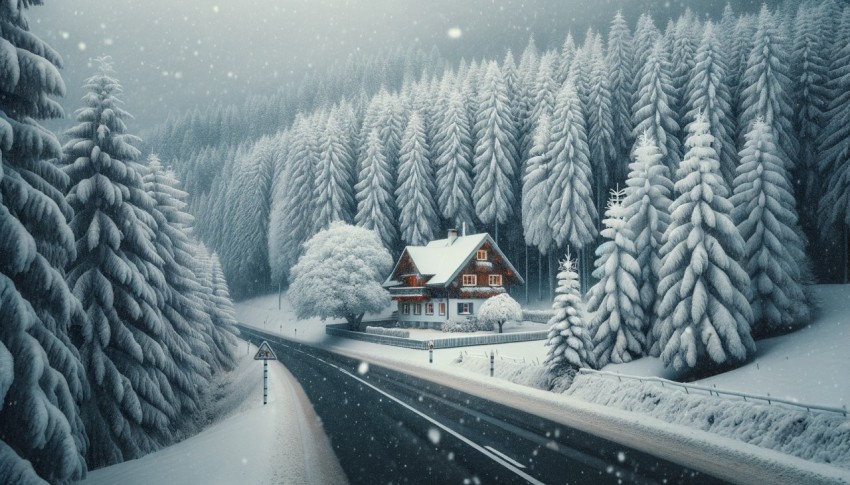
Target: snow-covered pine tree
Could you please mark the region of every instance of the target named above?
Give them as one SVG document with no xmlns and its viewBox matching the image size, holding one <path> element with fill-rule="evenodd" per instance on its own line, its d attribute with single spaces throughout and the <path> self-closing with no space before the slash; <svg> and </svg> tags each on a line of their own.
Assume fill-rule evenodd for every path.
<svg viewBox="0 0 850 485">
<path fill-rule="evenodd" d="M 528 43 L 521 56 L 518 68 L 518 84 L 519 90 L 518 97 L 520 105 L 520 118 L 514 121 L 517 130 L 518 160 L 525 160 L 529 157 L 529 153 L 533 140 L 533 133 L 535 129 L 535 121 L 531 115 L 534 109 L 534 95 L 539 61 L 536 46 L 531 36 Z"/>
<path fill-rule="evenodd" d="M 803 3 L 799 8 L 795 24 L 795 32 L 792 55 L 795 60 L 795 68 L 792 72 L 796 110 L 794 127 L 799 143 L 799 157 L 796 164 L 797 168 L 791 179 L 797 181 L 794 186 L 796 198 L 799 202 L 800 221 L 808 237 L 812 239 L 817 237 L 817 207 L 820 196 L 820 185 L 817 180 L 818 141 L 825 123 L 825 112 L 829 98 L 826 85 L 828 77 L 829 63 L 827 45 L 829 29 L 823 29 L 830 21 L 823 17 L 827 10 Z"/>
<path fill-rule="evenodd" d="M 625 189 L 612 190 L 601 235 L 606 239 L 596 250 L 597 258 L 593 275 L 597 278 L 597 282 L 590 290 L 586 309 L 594 314 L 589 326 L 589 331 L 593 344 L 593 352 L 596 363 L 600 368 L 610 363 L 621 363 L 628 362 L 643 355 L 645 347 L 645 337 L 644 330 L 646 319 L 643 313 L 639 288 L 641 270 L 635 258 L 635 238 L 624 218 L 622 202 L 625 195 Z"/>
<path fill-rule="evenodd" d="M 533 108 L 531 113 L 531 117 L 535 127 L 540 119 L 543 115 L 551 117 L 554 109 L 556 95 L 560 85 L 556 82 L 554 69 L 554 52 L 546 52 L 540 57 L 537 69 L 533 92 Z"/>
<path fill-rule="evenodd" d="M 153 242 L 157 252 L 163 263 L 162 270 L 166 289 L 158 303 L 158 307 L 166 323 L 164 330 L 177 333 L 170 338 L 166 350 L 177 365 L 178 371 L 171 387 L 177 395 L 182 412 L 191 415 L 197 408 L 198 397 L 206 389 L 212 370 L 206 361 L 211 351 L 206 333 L 211 324 L 197 296 L 200 289 L 193 270 L 195 265 L 194 250 L 185 231 L 193 222 L 192 217 L 183 211 L 187 194 L 179 189 L 179 183 L 171 171 L 167 172 L 156 155 L 150 155 L 143 177 L 144 189 L 154 201 L 154 210 L 150 211 L 156 226 L 153 236 Z"/>
<path fill-rule="evenodd" d="M 671 81 L 674 92 L 672 109 L 677 113 L 679 119 L 684 120 L 687 113 L 686 100 L 686 93 L 696 62 L 696 54 L 699 38 L 694 31 L 701 31 L 701 27 L 692 15 L 682 15 L 676 22 L 672 35 L 671 64 Z M 683 121 L 680 125 L 687 124 Z"/>
<path fill-rule="evenodd" d="M 655 25 L 651 15 L 644 13 L 639 16 L 635 29 L 633 41 L 634 49 L 634 61 L 635 77 L 633 80 L 633 92 L 637 93 L 639 89 L 641 78 L 640 74 L 642 70 L 647 63 L 650 56 L 655 47 L 655 45 L 659 40 L 663 41 L 661 33 Z"/>
<path fill-rule="evenodd" d="M 658 300 L 657 290 L 661 269 L 661 250 L 665 233 L 670 222 L 670 206 L 673 187 L 667 166 L 663 162 L 663 155 L 649 134 L 644 132 L 638 140 L 634 155 L 634 161 L 629 165 L 630 169 L 623 204 L 623 216 L 628 228 L 635 237 L 635 256 L 641 271 L 638 281 L 641 305 L 644 315 L 650 323 Z M 661 350 L 656 341 L 651 340 L 651 334 L 647 328 L 647 347 L 651 355 L 659 356 Z"/>
<path fill-rule="evenodd" d="M 709 130 L 714 138 L 714 147 L 719 158 L 721 173 L 726 184 L 730 188 L 734 178 L 737 161 L 734 139 L 734 120 L 724 58 L 726 54 L 722 51 L 712 23 L 708 21 L 705 26 L 703 36 L 696 53 L 695 64 L 692 76 L 685 92 L 686 114 L 682 121 L 686 124 L 692 122 L 701 111 L 709 125 Z"/>
<path fill-rule="evenodd" d="M 848 225 L 850 225 L 850 188 L 850 121 L 850 7 L 845 7 L 843 11 L 834 42 L 834 51 L 831 57 L 828 84 L 830 101 L 826 113 L 826 125 L 818 142 L 821 149 L 818 165 L 820 177 L 824 184 L 823 196 L 820 201 L 819 210 L 819 223 L 821 235 L 826 235 L 834 230 L 834 224 L 841 224 L 841 254 L 843 270 L 842 281 L 848 282 L 848 263 L 847 259 Z"/>
<path fill-rule="evenodd" d="M 609 86 L 611 94 L 611 109 L 614 131 L 617 135 L 614 140 L 618 161 L 612 180 L 619 181 L 625 180 L 628 172 L 627 164 L 632 146 L 632 116 L 631 112 L 634 102 L 634 47 L 631 33 L 621 11 L 617 11 L 610 27 L 606 60 Z"/>
<path fill-rule="evenodd" d="M 314 202 L 315 206 L 315 216 L 312 233 L 327 227 L 334 220 L 340 220 L 347 223 L 351 221 L 354 213 L 353 172 L 352 168 L 354 161 L 343 130 L 336 115 L 332 112 L 327 121 L 321 143 L 321 154 L 315 176 Z"/>
<path fill-rule="evenodd" d="M 551 228 L 555 247 L 563 247 L 567 244 L 579 251 L 582 276 L 581 282 L 583 291 L 587 288 L 590 271 L 587 270 L 587 261 L 581 256 L 587 246 L 593 242 L 597 234 L 597 213 L 593 199 L 593 174 L 591 169 L 585 123 L 577 93 L 569 78 L 566 85 L 559 91 L 556 102 L 547 157 L 551 166 L 548 184 L 549 224 Z"/>
<path fill-rule="evenodd" d="M 634 127 L 632 134 L 635 139 L 646 132 L 655 140 L 663 155 L 663 161 L 672 175 L 678 167 L 681 155 L 678 135 L 680 127 L 677 114 L 672 110 L 672 101 L 675 95 L 670 77 L 670 65 L 667 54 L 662 41 L 658 40 L 647 56 L 645 63 L 641 65 L 639 86 L 635 103 L 633 107 L 633 115 Z"/>
<path fill-rule="evenodd" d="M 443 115 L 434 140 L 434 156 L 437 169 L 436 173 L 437 201 L 443 218 L 456 228 L 466 225 L 471 231 L 473 227 L 474 209 L 471 198 L 472 188 L 472 143 L 469 122 L 460 91 L 452 89 L 449 94 Z"/>
<path fill-rule="evenodd" d="M 758 25 L 758 17 L 752 14 L 748 14 L 739 16 L 735 28 L 732 47 L 729 57 L 730 82 L 731 84 L 730 93 L 732 96 L 732 104 L 737 113 L 738 117 L 736 120 L 736 129 L 740 131 L 738 124 L 743 108 L 743 91 L 745 87 L 743 82 L 744 73 L 747 67 L 749 55 L 753 48 L 755 36 Z"/>
<path fill-rule="evenodd" d="M 734 206 L 732 217 L 744 240 L 745 246 L 743 265 L 752 283 L 750 299 L 753 315 L 752 333 L 757 336 L 764 336 L 788 330 L 808 320 L 810 314 L 809 305 L 803 286 L 803 278 L 808 267 L 804 241 L 801 237 L 791 184 L 785 167 L 789 165 L 782 157 L 782 152 L 769 125 L 758 119 L 747 136 L 747 142 L 740 154 L 741 160 L 734 183 L 734 194 L 730 200 Z"/>
<path fill-rule="evenodd" d="M 395 193 L 399 214 L 402 241 L 410 245 L 423 245 L 434 239 L 439 227 L 439 220 L 434 197 L 436 192 L 433 167 L 429 159 L 430 154 L 425 137 L 425 130 L 419 113 L 415 112 L 410 115 L 407 127 L 402 137 L 399 165 L 399 178 L 401 182 Z"/>
<path fill-rule="evenodd" d="M 548 201 L 551 164 L 550 153 L 548 149 L 551 136 L 550 128 L 551 124 L 549 115 L 544 113 L 538 121 L 531 150 L 531 157 L 526 164 L 522 189 L 522 220 L 525 238 L 526 242 L 537 247 L 541 254 L 547 254 L 554 243 L 552 231 L 549 221 L 550 205 Z"/>
<path fill-rule="evenodd" d="M 796 170 L 798 144 L 792 125 L 794 115 L 791 100 L 792 82 L 789 76 L 790 57 L 784 38 L 776 24 L 776 19 L 764 3 L 758 17 L 758 27 L 754 37 L 754 43 L 749 55 L 741 82 L 742 92 L 738 126 L 739 146 L 743 146 L 745 135 L 757 118 L 762 117 L 765 123 L 769 124 L 776 135 L 780 147 L 783 151 L 783 159 L 793 164 L 787 169 L 792 171 Z"/>
<path fill-rule="evenodd" d="M 725 59 L 726 67 L 727 88 L 731 96 L 736 92 L 741 70 L 739 65 L 742 58 L 736 49 L 736 31 L 738 20 L 730 3 L 727 3 L 722 11 L 721 18 L 715 28 L 716 37 L 720 45 L 720 52 L 726 53 Z M 732 102 L 733 111 L 738 104 Z"/>
<path fill-rule="evenodd" d="M 357 212 L 355 218 L 356 225 L 376 231 L 384 247 L 391 251 L 395 251 L 398 241 L 395 223 L 395 200 L 393 186 L 393 178 L 388 163 L 384 154 L 378 130 L 374 128 L 368 135 L 366 143 L 366 150 L 361 161 L 359 179 L 355 187 L 357 203 Z"/>
<path fill-rule="evenodd" d="M 623 171 L 617 166 L 618 162 L 614 130 L 611 93 L 608 82 L 608 75 L 601 38 L 597 35 L 590 52 L 586 66 L 590 71 L 589 79 L 590 91 L 587 114 L 588 138 L 590 157 L 594 164 L 593 171 L 595 178 L 595 191 L 597 195 L 597 210 L 601 211 L 604 203 L 604 194 L 610 185 L 621 182 L 614 178 Z"/>
<path fill-rule="evenodd" d="M 196 265 L 193 269 L 199 284 L 199 291 L 198 296 L 203 306 L 205 312 L 209 317 L 211 325 L 208 336 L 212 342 L 209 346 L 211 351 L 210 360 L 221 369 L 228 370 L 234 368 L 235 362 L 236 336 L 239 332 L 235 327 L 235 314 L 217 254 L 211 255 L 203 243 L 195 242 Z"/>
<path fill-rule="evenodd" d="M 557 62 L 557 70 L 554 78 L 558 86 L 561 86 L 566 80 L 570 72 L 571 66 L 576 54 L 576 47 L 574 39 L 571 32 L 568 32 L 562 45 Z"/>
<path fill-rule="evenodd" d="M 728 364 L 745 360 L 756 348 L 751 333 L 753 314 L 748 298 L 750 293 L 750 279 L 740 263 L 744 250 L 744 241 L 731 219 L 732 206 L 727 198 L 728 190 L 722 178 L 708 123 L 700 114 L 689 126 L 689 135 L 686 144 L 688 151 L 681 164 L 675 185 L 676 198 L 670 207 L 671 221 L 665 234 L 658 292 L 660 300 L 657 306 L 657 323 L 652 329 L 651 341 L 657 340 L 661 349 L 661 357 L 666 366 L 679 370 L 714 364 Z"/>
<path fill-rule="evenodd" d="M 551 373 L 559 374 L 570 368 L 596 367 L 592 351 L 593 346 L 589 330 L 584 318 L 583 304 L 579 292 L 579 285 L 575 262 L 567 252 L 566 259 L 559 263 L 558 284 L 553 304 L 555 313 L 548 323 L 551 327 L 546 343 L 548 349 L 544 363 Z"/>
<path fill-rule="evenodd" d="M 130 116 L 120 105 L 121 88 L 106 60 L 101 59 L 100 70 L 85 82 L 84 106 L 76 112 L 77 125 L 67 131 L 64 152 L 65 171 L 71 180 L 67 200 L 75 212 L 71 225 L 77 244 L 77 257 L 68 267 L 67 282 L 86 310 L 87 318 L 73 335 L 87 373 L 92 394 L 82 403 L 81 410 L 90 445 L 87 454 L 88 466 L 97 467 L 137 457 L 155 450 L 171 440 L 179 413 L 179 404 L 171 387 L 171 377 L 177 366 L 168 353 L 171 338 L 158 307 L 158 297 L 166 292 L 162 270 L 163 261 L 157 254 L 153 241 L 155 224 L 150 215 L 155 202 L 144 190 L 138 164 L 134 162 L 140 152 L 131 144 L 138 139 L 128 133 L 124 121 Z"/>
<path fill-rule="evenodd" d="M 83 458 L 87 446 L 78 406 L 86 391 L 85 371 L 68 335 L 83 316 L 81 306 L 64 281 L 63 268 L 75 255 L 75 240 L 67 221 L 72 212 L 62 195 L 69 180 L 49 159 L 61 156 L 61 148 L 55 136 L 34 120 L 64 116 L 62 109 L 50 96 L 64 96 L 65 86 L 57 68 L 63 65 L 59 54 L 30 31 L 24 9 L 42 2 L 24 2 L 4 2 L 0 15 L 0 38 L 4 48 L 0 60 L 3 79 L 0 86 L 0 157 L 0 347 L 0 480 L 9 483 L 64 483 L 84 478 L 87 466 Z"/>
<path fill-rule="evenodd" d="M 495 239 L 498 244 L 498 225 L 507 222 L 513 214 L 515 199 L 513 178 L 518 174 L 515 126 L 507 96 L 507 90 L 499 68 L 494 61 L 487 65 L 480 89 L 474 129 L 476 136 L 474 156 L 474 185 L 472 195 L 477 217 L 484 225 L 495 225 Z"/>
</svg>

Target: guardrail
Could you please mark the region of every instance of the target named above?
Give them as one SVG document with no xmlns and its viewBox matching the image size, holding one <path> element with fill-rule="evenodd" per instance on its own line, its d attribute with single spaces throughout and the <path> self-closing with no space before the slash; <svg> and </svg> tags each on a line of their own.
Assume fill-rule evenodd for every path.
<svg viewBox="0 0 850 485">
<path fill-rule="evenodd" d="M 688 394 L 695 393 L 706 393 L 711 396 L 724 397 L 741 397 L 745 402 L 756 401 L 766 402 L 770 405 L 779 404 L 797 408 L 802 408 L 808 411 L 816 410 L 841 414 L 847 416 L 848 411 L 846 405 L 841 407 L 833 407 L 799 402 L 786 399 L 729 390 L 719 389 L 718 388 L 678 382 L 656 377 L 647 377 L 627 375 L 606 371 L 601 371 L 585 368 L 581 368 L 578 373 L 582 374 L 599 375 L 605 377 L 617 378 L 621 383 L 623 379 L 658 384 L 663 388 L 682 389 Z"/>
<path fill-rule="evenodd" d="M 547 339 L 548 335 L 548 330 L 542 331 L 506 333 L 444 338 L 435 338 L 430 340 L 434 345 L 434 349 L 441 349 L 470 346 L 522 342 Z M 424 340 L 369 334 L 347 330 L 347 324 L 328 324 L 325 331 L 327 335 L 349 338 L 364 341 L 407 348 L 427 350 L 429 340 Z M 371 324 L 373 322 L 362 322 Z"/>
</svg>

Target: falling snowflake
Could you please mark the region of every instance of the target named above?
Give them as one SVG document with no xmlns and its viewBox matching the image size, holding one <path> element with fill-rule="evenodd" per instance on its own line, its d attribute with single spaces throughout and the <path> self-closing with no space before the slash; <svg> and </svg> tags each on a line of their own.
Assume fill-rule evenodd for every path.
<svg viewBox="0 0 850 485">
<path fill-rule="evenodd" d="M 358 373 L 361 375 L 365 375 L 369 370 L 369 364 L 365 362 L 361 362 L 358 367 Z"/>
<path fill-rule="evenodd" d="M 428 432 L 428 437 L 431 442 L 436 445 L 438 445 L 440 441 L 441 437 L 441 433 L 438 429 L 431 427 Z"/>
<path fill-rule="evenodd" d="M 450 39 L 459 39 L 463 34 L 462 30 L 458 27 L 453 27 L 449 29 L 448 28 L 447 34 Z"/>
</svg>

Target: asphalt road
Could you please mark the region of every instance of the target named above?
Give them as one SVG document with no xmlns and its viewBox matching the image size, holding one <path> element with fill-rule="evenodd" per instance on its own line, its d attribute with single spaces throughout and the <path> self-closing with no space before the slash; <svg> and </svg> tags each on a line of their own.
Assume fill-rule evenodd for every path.
<svg viewBox="0 0 850 485">
<path fill-rule="evenodd" d="M 466 484 L 517 483 L 575 484 L 592 483 L 722 483 L 717 479 L 557 423 L 409 375 L 381 367 L 367 365 L 359 361 L 285 339 L 240 325 L 243 338 L 257 345 L 267 340 L 279 359 L 299 382 L 312 404 L 347 476 L 352 483 L 387 484 L 393 483 Z"/>
</svg>

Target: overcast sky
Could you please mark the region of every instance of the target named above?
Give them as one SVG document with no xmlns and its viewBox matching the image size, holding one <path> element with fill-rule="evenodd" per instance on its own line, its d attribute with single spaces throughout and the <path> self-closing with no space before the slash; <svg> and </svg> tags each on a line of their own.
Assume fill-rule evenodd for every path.
<svg viewBox="0 0 850 485">
<path fill-rule="evenodd" d="M 300 80 L 306 70 L 323 69 L 335 59 L 343 60 L 352 52 L 370 53 L 387 46 L 420 44 L 427 50 L 436 45 L 445 58 L 457 62 L 461 57 L 502 56 L 507 47 L 520 52 L 533 32 L 539 47 L 559 45 L 568 30 L 582 38 L 589 25 L 602 26 L 604 33 L 615 11 L 622 7 L 632 28 L 640 11 L 652 10 L 661 29 L 670 15 L 679 15 L 686 4 L 701 16 L 718 15 L 728 0 L 695 0 L 691 2 L 652 0 L 358 0 L 47 0 L 46 5 L 29 9 L 31 29 L 60 52 L 66 62 L 63 72 L 69 95 L 63 102 L 71 115 L 81 95 L 79 84 L 92 72 L 91 59 L 101 55 L 112 55 L 117 74 L 124 84 L 127 108 L 138 119 L 130 126 L 135 132 L 166 117 L 169 112 L 222 101 L 241 101 L 247 93 L 270 92 L 287 81 Z M 731 1 L 736 12 L 758 10 L 761 0 Z M 451 28 L 461 29 L 457 39 L 447 34 Z"/>
</svg>

